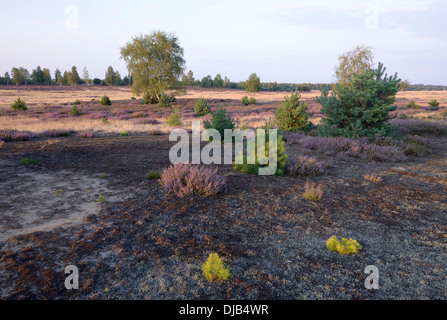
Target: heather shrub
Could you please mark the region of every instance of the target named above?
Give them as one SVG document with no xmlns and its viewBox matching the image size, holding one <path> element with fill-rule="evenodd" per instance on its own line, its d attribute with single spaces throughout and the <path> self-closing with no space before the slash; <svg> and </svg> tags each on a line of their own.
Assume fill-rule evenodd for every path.
<svg viewBox="0 0 447 320">
<path fill-rule="evenodd" d="M 164 188 L 168 193 L 172 193 L 180 197 L 195 196 L 203 196 L 205 197 L 214 195 L 222 191 L 226 188 L 226 179 L 218 174 L 217 173 L 217 168 L 212 169 L 205 166 L 196 166 L 189 164 L 180 164 L 173 165 L 163 170 L 159 181 Z"/>
<path fill-rule="evenodd" d="M 407 104 L 407 108 L 418 109 L 421 107 L 417 104 L 416 103 L 414 100 L 412 100 Z"/>
<path fill-rule="evenodd" d="M 301 95 L 297 92 L 290 94 L 290 98 L 286 96 L 284 101 L 282 101 L 276 112 L 276 118 L 275 123 L 280 130 L 296 132 L 297 131 L 308 131 L 312 129 L 312 124 L 309 120 L 309 116 L 307 100 L 303 102 L 299 101 Z"/>
<path fill-rule="evenodd" d="M 229 129 L 233 130 L 235 127 L 235 122 L 222 106 L 220 108 L 213 111 L 211 111 L 211 116 L 210 121 L 204 121 L 204 125 L 203 123 L 205 129 L 216 129 L 220 134 L 223 141 L 224 138 L 224 131 L 225 129 Z"/>
<path fill-rule="evenodd" d="M 305 190 L 303 194 L 303 197 L 308 200 L 317 201 L 321 200 L 323 192 L 321 187 L 315 184 L 316 183 L 311 183 L 307 181 L 305 185 Z"/>
<path fill-rule="evenodd" d="M 12 108 L 16 110 L 24 111 L 27 110 L 26 102 L 18 97 L 11 105 Z"/>
<path fill-rule="evenodd" d="M 208 105 L 206 100 L 202 98 L 199 98 L 196 102 L 195 104 L 194 113 L 200 116 L 203 116 L 207 114 L 211 111 Z"/>
<path fill-rule="evenodd" d="M 247 96 L 243 96 L 241 99 L 241 103 L 244 105 L 249 105 L 249 98 Z"/>
<path fill-rule="evenodd" d="M 29 131 L 8 130 L 0 130 L 0 140 L 7 141 L 27 141 L 37 136 L 35 134 Z"/>
<path fill-rule="evenodd" d="M 299 175 L 316 175 L 323 174 L 327 168 L 327 164 L 312 157 L 301 155 L 296 159 L 291 159 L 290 164 L 287 168 L 287 172 L 290 174 Z"/>
<path fill-rule="evenodd" d="M 171 101 L 169 96 L 163 93 L 162 93 L 158 101 L 158 106 L 164 108 L 170 108 L 171 106 Z"/>
<path fill-rule="evenodd" d="M 328 88 L 324 89 L 321 96 L 317 100 L 322 106 L 321 112 L 325 115 L 322 119 L 322 124 L 318 127 L 318 131 L 321 136 L 342 136 L 350 138 L 369 137 L 374 137 L 378 134 L 383 136 L 394 135 L 396 129 L 390 124 L 386 123 L 391 117 L 389 112 L 394 111 L 398 108 L 391 105 L 396 101 L 395 96 L 399 89 L 400 78 L 399 80 L 396 74 L 393 76 L 384 75 L 385 69 L 380 62 L 378 68 L 374 70 L 368 70 L 364 73 L 355 75 L 351 80 L 349 86 L 342 87 L 337 84 L 336 88 L 329 97 L 328 94 Z"/>
<path fill-rule="evenodd" d="M 429 102 L 429 106 L 436 108 L 440 107 L 439 106 L 439 102 L 435 99 L 434 99 Z"/>
<path fill-rule="evenodd" d="M 95 133 L 92 131 L 81 131 L 83 132 L 79 132 L 79 136 L 83 138 L 93 138 L 95 137 Z"/>
<path fill-rule="evenodd" d="M 431 150 L 429 141 L 421 137 L 417 136 L 412 136 L 414 137 L 407 137 L 404 141 L 403 146 L 405 155 L 410 156 L 422 157 L 431 154 Z"/>
<path fill-rule="evenodd" d="M 64 129 L 49 129 L 51 130 L 47 130 L 41 133 L 40 136 L 45 137 L 58 137 L 71 136 L 76 131 Z"/>
<path fill-rule="evenodd" d="M 222 260 L 217 253 L 211 253 L 206 261 L 202 266 L 202 271 L 205 278 L 210 282 L 223 282 L 229 279 L 232 275 L 229 267 L 225 265 Z"/>
<path fill-rule="evenodd" d="M 358 253 L 361 249 L 362 248 L 360 244 L 355 240 L 351 238 L 350 239 L 344 238 L 342 238 L 340 242 L 335 235 L 334 235 L 326 241 L 326 245 L 329 250 L 332 251 L 337 252 L 344 255 L 354 254 Z"/>
<path fill-rule="evenodd" d="M 408 135 L 412 136 L 416 135 L 423 136 L 437 136 L 447 134 L 447 125 L 442 123 L 435 122 L 421 119 L 394 119 L 389 122 L 398 127 L 399 131 L 404 135 Z"/>
<path fill-rule="evenodd" d="M 99 102 L 100 104 L 104 106 L 111 105 L 112 103 L 108 96 L 106 95 L 104 95 Z"/>
<path fill-rule="evenodd" d="M 365 180 L 367 180 L 373 182 L 381 182 L 382 180 L 382 178 L 378 175 L 375 173 L 368 173 L 363 176 Z"/>
<path fill-rule="evenodd" d="M 167 120 L 166 123 L 168 126 L 180 126 L 182 122 L 182 116 L 180 112 L 179 108 L 173 108 L 173 110 Z"/>
</svg>

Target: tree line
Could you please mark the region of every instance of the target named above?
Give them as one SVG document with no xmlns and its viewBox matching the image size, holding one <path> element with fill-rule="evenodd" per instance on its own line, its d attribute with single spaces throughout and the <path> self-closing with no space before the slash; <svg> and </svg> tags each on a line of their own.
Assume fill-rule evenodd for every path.
<svg viewBox="0 0 447 320">
<path fill-rule="evenodd" d="M 128 75 L 122 78 L 119 72 L 114 70 L 112 66 L 109 66 L 105 74 L 104 79 L 95 78 L 91 79 L 85 66 L 80 77 L 76 66 L 72 66 L 71 70 L 67 70 L 62 73 L 59 69 L 56 69 L 53 76 L 48 68 L 42 68 L 38 66 L 30 72 L 25 67 L 13 67 L 10 72 L 5 72 L 4 77 L 0 76 L 0 85 L 28 85 L 32 84 L 37 85 L 99 85 L 117 85 L 119 86 L 132 85 L 132 77 Z"/>
</svg>

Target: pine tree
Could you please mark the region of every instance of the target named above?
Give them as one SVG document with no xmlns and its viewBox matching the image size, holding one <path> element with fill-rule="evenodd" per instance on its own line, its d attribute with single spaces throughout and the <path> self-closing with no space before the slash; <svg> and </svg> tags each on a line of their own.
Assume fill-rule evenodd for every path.
<svg viewBox="0 0 447 320">
<path fill-rule="evenodd" d="M 395 128 L 385 122 L 392 118 L 388 112 L 396 110 L 396 107 L 391 105 L 396 101 L 395 96 L 399 89 L 399 84 L 401 80 L 396 75 L 390 76 L 384 73 L 386 69 L 381 62 L 376 70 L 369 70 L 363 74 L 355 75 L 351 81 L 350 85 L 342 87 L 339 84 L 329 97 L 327 88 L 323 91 L 321 96 L 317 100 L 322 106 L 321 112 L 326 116 L 322 119 L 323 123 L 318 129 L 320 135 L 327 136 L 343 136 L 351 138 L 355 138 L 368 136 L 373 137 L 379 134 L 383 136 L 388 135 L 393 135 Z"/>
</svg>

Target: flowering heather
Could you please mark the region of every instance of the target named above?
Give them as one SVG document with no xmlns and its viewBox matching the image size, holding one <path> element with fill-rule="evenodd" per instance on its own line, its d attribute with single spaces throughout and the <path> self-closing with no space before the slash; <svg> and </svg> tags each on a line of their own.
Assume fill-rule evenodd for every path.
<svg viewBox="0 0 447 320">
<path fill-rule="evenodd" d="M 37 136 L 33 133 L 29 131 L 8 130 L 0 130 L 0 140 L 7 141 L 27 141 Z"/>
<path fill-rule="evenodd" d="M 148 131 L 148 135 L 163 135 L 164 133 L 164 132 L 158 129 L 152 129 Z"/>
<path fill-rule="evenodd" d="M 79 132 L 79 136 L 83 138 L 93 138 L 95 137 L 95 133 L 92 131 L 81 131 L 83 132 Z"/>
<path fill-rule="evenodd" d="M 155 119 L 143 118 L 136 118 L 132 120 L 132 123 L 137 124 L 143 124 L 141 125 L 148 124 L 153 125 L 161 123 L 159 121 Z"/>
<path fill-rule="evenodd" d="M 381 140 L 377 139 L 373 141 L 366 138 L 362 139 L 353 139 L 342 137 L 314 137 L 308 136 L 301 140 L 301 143 L 304 148 L 310 150 L 315 150 L 328 156 L 335 156 L 341 159 L 346 159 L 349 157 L 359 158 L 371 161 L 394 162 L 399 162 L 407 160 L 402 147 L 396 142 L 389 142 L 392 140 Z"/>
<path fill-rule="evenodd" d="M 375 173 L 368 173 L 363 176 L 365 180 L 367 180 L 373 182 L 381 182 L 382 180 L 382 178 L 378 175 Z"/>
<path fill-rule="evenodd" d="M 319 161 L 315 158 L 301 155 L 296 159 L 291 159 L 290 164 L 287 169 L 287 172 L 291 174 L 302 175 L 316 175 L 324 173 L 328 165 L 321 161 Z"/>
<path fill-rule="evenodd" d="M 45 137 L 56 137 L 69 136 L 75 132 L 73 130 L 55 129 L 50 129 L 52 130 L 47 130 L 41 133 L 40 136 Z"/>
<path fill-rule="evenodd" d="M 86 118 L 91 119 L 102 119 L 106 117 L 108 117 L 108 113 L 103 111 L 94 111 L 92 112 L 86 116 Z"/>
<path fill-rule="evenodd" d="M 321 200 L 323 193 L 322 188 L 314 183 L 309 182 L 307 181 L 305 185 L 305 190 L 303 194 L 303 197 L 308 200 L 318 201 Z"/>
<path fill-rule="evenodd" d="M 445 124 L 419 119 L 394 119 L 390 120 L 390 124 L 397 125 L 401 133 L 405 135 L 418 135 L 425 136 L 423 135 L 437 136 L 447 134 L 447 125 Z"/>
<path fill-rule="evenodd" d="M 217 168 L 212 169 L 205 166 L 197 166 L 189 164 L 181 164 L 173 165 L 165 169 L 164 169 L 159 180 L 162 185 L 168 193 L 173 193 L 180 197 L 184 197 L 196 195 L 205 197 L 214 195 L 223 190 L 226 189 L 226 178 L 217 174 Z"/>
</svg>

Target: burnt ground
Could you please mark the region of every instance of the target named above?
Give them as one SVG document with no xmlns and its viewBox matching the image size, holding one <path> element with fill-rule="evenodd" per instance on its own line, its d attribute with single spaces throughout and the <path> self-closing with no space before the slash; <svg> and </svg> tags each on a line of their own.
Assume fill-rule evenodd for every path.
<svg viewBox="0 0 447 320">
<path fill-rule="evenodd" d="M 144 178 L 148 171 L 162 169 L 170 164 L 168 136 L 101 137 L 92 139 L 73 137 L 20 142 L 6 142 L 0 150 L 1 223 L 0 254 L 0 298 L 5 299 L 447 299 L 447 160 L 446 137 L 434 140 L 433 154 L 423 158 L 412 158 L 409 162 L 369 164 L 360 160 L 340 161 L 324 175 L 313 177 L 286 176 L 282 177 L 259 176 L 235 173 L 230 165 L 219 165 L 219 173 L 227 175 L 228 191 L 209 198 L 180 198 L 165 193 L 157 181 Z M 223 284 L 207 283 L 201 273 L 201 265 L 211 252 L 217 252 L 232 269 L 233 279 Z M 331 236 L 355 238 L 363 247 L 357 255 L 345 256 L 326 250 L 325 241 Z M 302 196 L 306 179 L 324 186 L 323 200 L 316 202 L 305 200 Z M 80 290 L 67 290 L 64 286 L 66 265 L 75 265 L 79 268 Z M 365 289 L 365 267 L 373 264 L 379 269 L 379 290 Z M 365 172 L 378 172 L 384 179 L 379 184 L 362 179 Z M 37 163 L 24 166 L 18 164 L 23 157 L 34 158 Z M 298 153 L 299 146 L 289 145 L 288 154 Z M 100 194 L 108 200 L 101 205 L 95 201 Z"/>
</svg>

